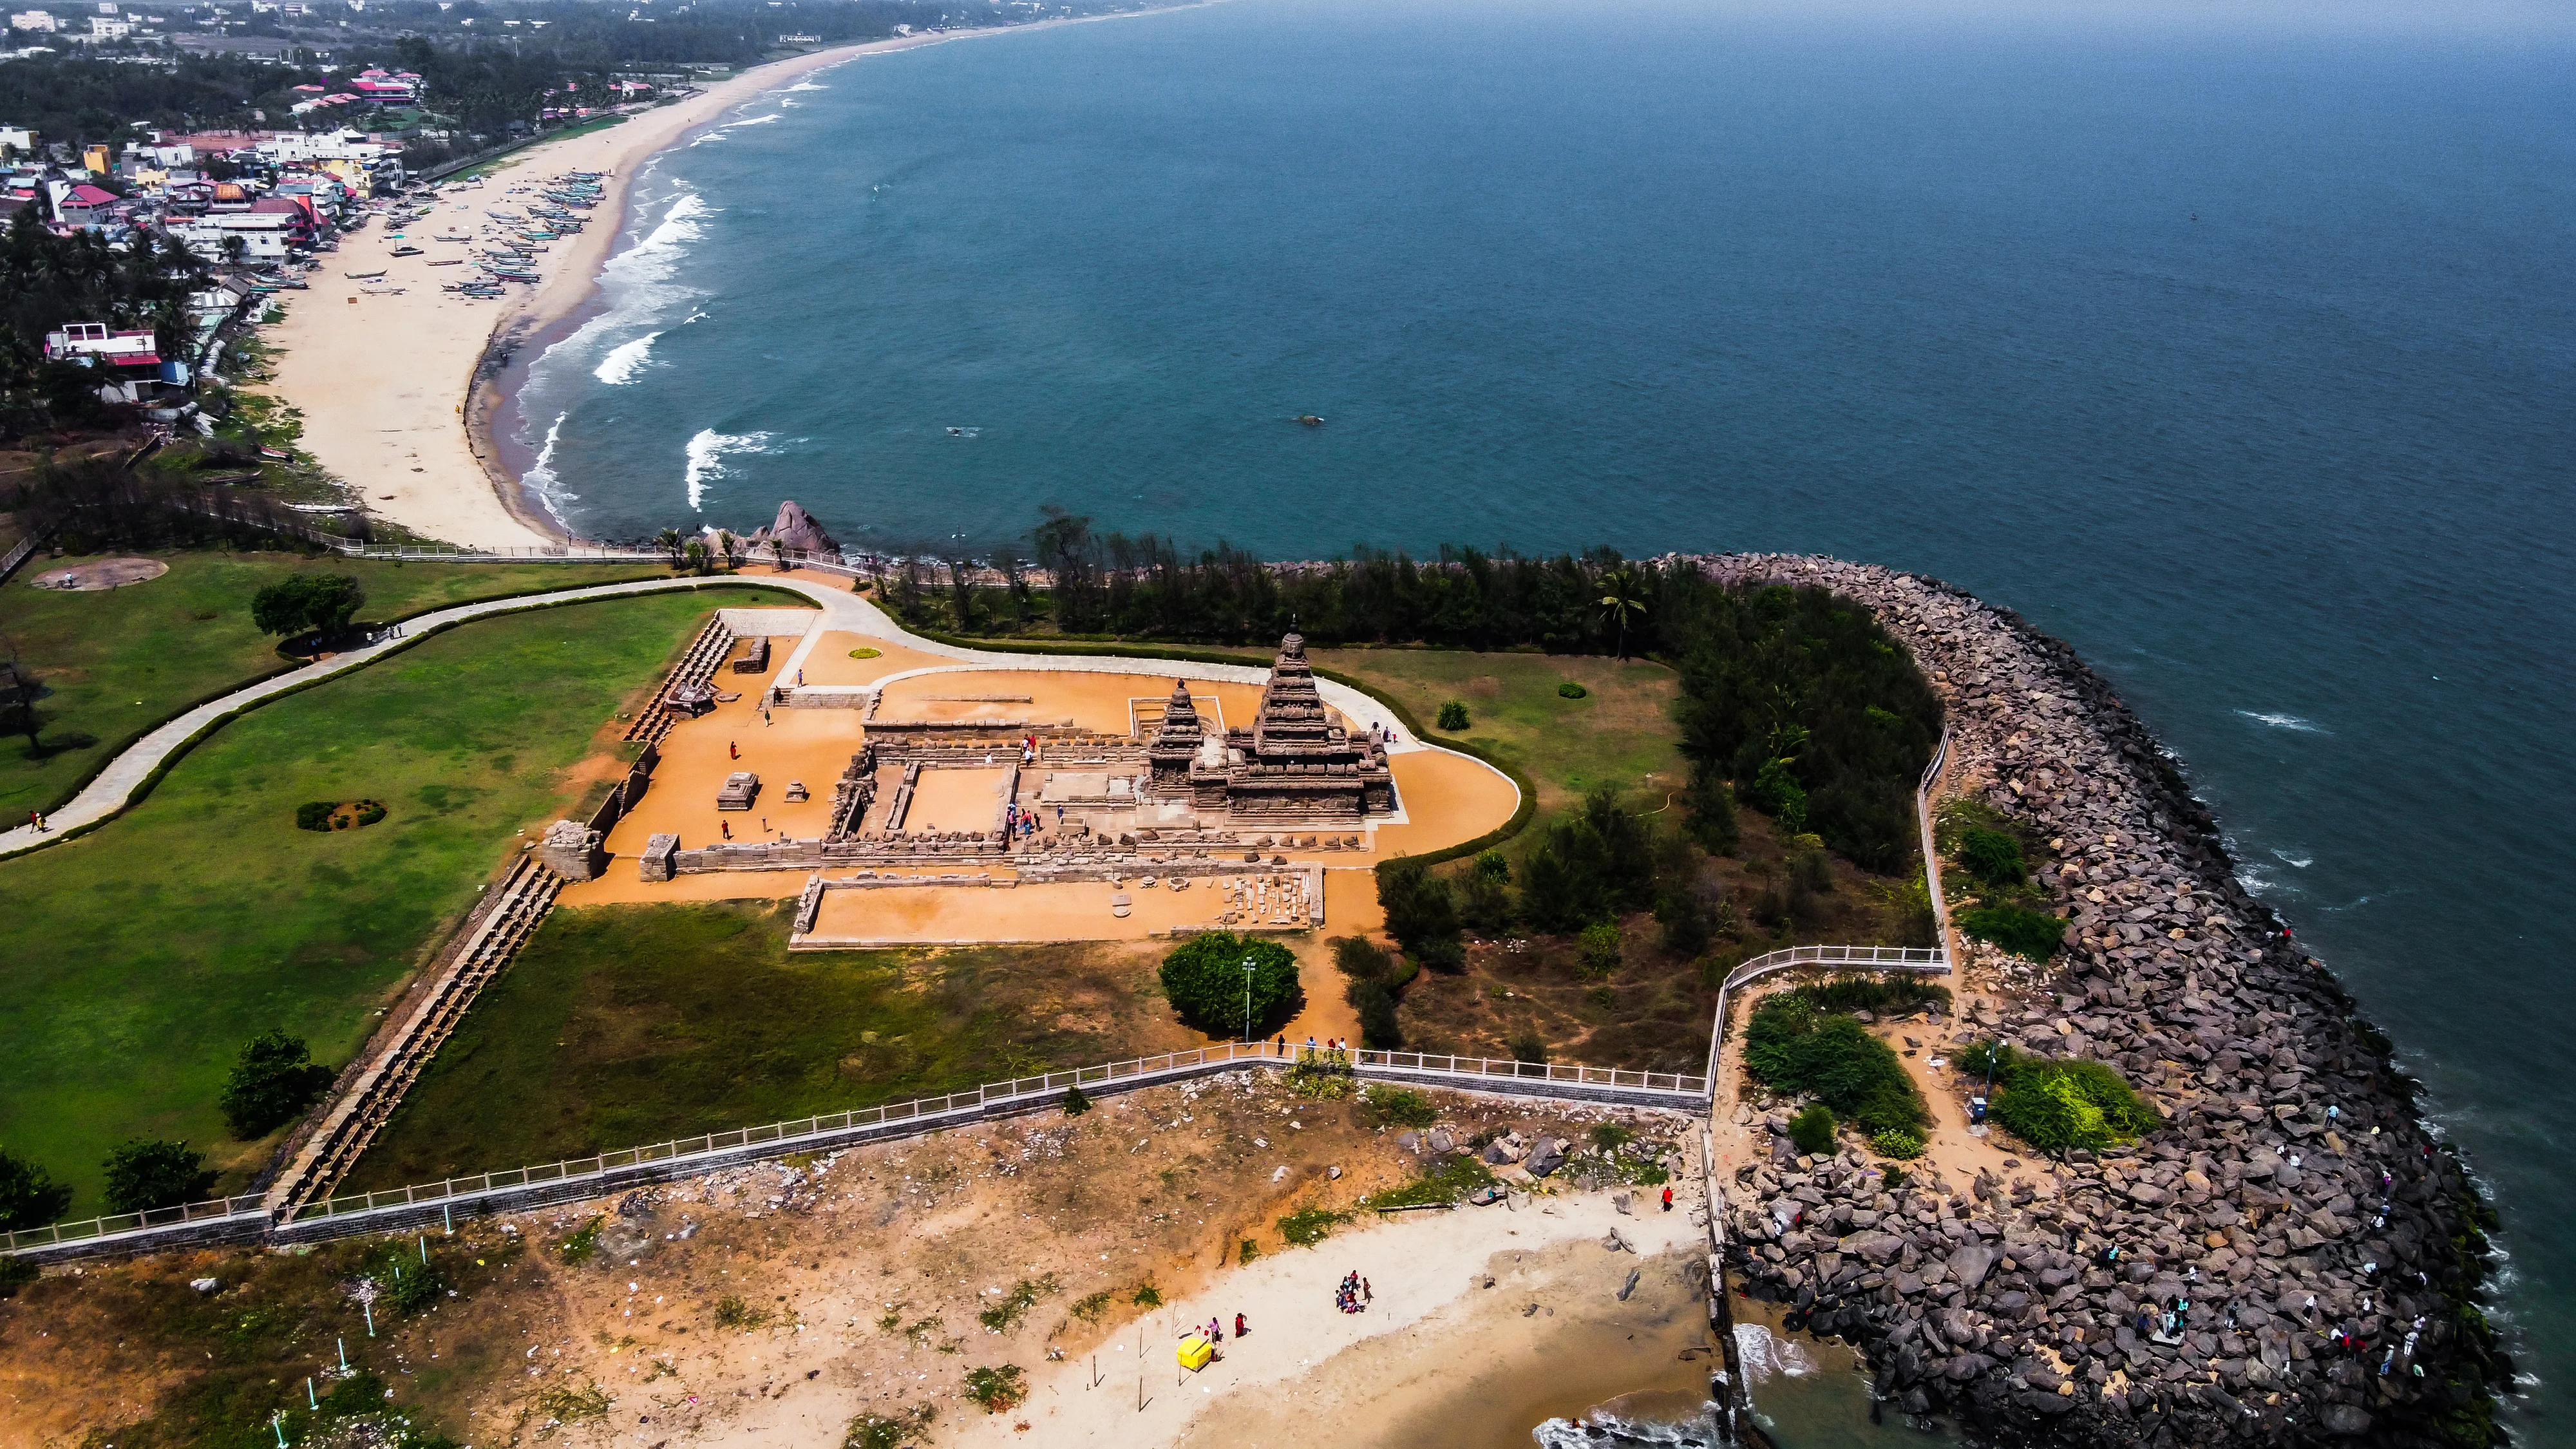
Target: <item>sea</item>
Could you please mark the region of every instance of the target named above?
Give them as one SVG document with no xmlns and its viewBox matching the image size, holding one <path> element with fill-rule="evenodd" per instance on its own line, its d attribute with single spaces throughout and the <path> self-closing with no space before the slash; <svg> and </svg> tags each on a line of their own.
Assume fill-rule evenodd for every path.
<svg viewBox="0 0 2576 1449">
<path fill-rule="evenodd" d="M 1011 32 L 856 60 L 763 95 L 649 164 L 593 309 L 523 353 L 507 435 L 530 482 L 586 537 L 761 524 L 793 497 L 852 549 L 946 553 L 1012 548 L 1051 506 L 1113 529 L 1314 559 L 1356 547 L 1818 551 L 1943 577 L 2072 642 L 2165 740 L 2222 823 L 2242 871 L 2383 1025 L 2504 1216 L 2498 1308 L 2523 1376 L 2507 1420 L 2527 1442 L 2576 1442 L 2576 1045 L 2576 81 L 2576 11 L 2505 3 L 2097 3 L 1235 0 L 1150 15 Z"/>
</svg>

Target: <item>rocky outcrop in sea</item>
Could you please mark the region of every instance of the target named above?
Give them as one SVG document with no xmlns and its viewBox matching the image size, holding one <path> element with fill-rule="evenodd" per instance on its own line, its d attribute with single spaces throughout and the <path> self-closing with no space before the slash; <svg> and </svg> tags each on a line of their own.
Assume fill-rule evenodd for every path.
<svg viewBox="0 0 2576 1449">
<path fill-rule="evenodd" d="M 2035 1055 L 2094 1058 L 2114 1066 L 2167 1117 L 2166 1127 L 2116 1150 L 1956 1184 L 1925 1172 L 1894 1193 L 1862 1157 L 1799 1158 L 1776 1117 L 1773 1157 L 1726 1184 L 1730 1267 L 1743 1291 L 1793 1306 L 1793 1323 L 1854 1342 L 1874 1365 L 1879 1396 L 1911 1413 L 1951 1415 L 1982 1441 L 2063 1445 L 2478 1445 L 2492 1441 L 2492 1394 L 2510 1375 L 2478 1306 L 2488 1265 L 2487 1214 L 2459 1161 L 2429 1134 L 2388 1045 L 2327 971 L 2240 882 L 2211 817 L 2155 740 L 2071 649 L 2016 616 L 1933 580 L 1828 558 L 1733 555 L 1681 561 L 1733 582 L 1821 587 L 1864 604 L 1913 651 L 1949 709 L 1954 793 L 1979 795 L 2047 840 L 2040 879 L 2068 922 L 2064 949 L 2045 969 L 1977 956 L 2018 1005 L 1974 1025 Z"/>
</svg>

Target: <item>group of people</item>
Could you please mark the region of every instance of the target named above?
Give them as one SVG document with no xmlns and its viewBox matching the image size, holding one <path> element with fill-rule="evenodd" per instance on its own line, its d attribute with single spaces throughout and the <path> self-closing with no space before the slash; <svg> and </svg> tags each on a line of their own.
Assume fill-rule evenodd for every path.
<svg viewBox="0 0 2576 1449">
<path fill-rule="evenodd" d="M 1036 812 L 1024 809 L 1014 803 L 1006 807 L 1006 828 L 1011 838 L 1020 839 L 1032 836 L 1041 828 L 1040 819 Z"/>
<path fill-rule="evenodd" d="M 31 829 L 39 833 L 45 833 L 49 828 L 44 817 L 41 812 L 31 809 L 28 813 L 28 823 Z"/>
<path fill-rule="evenodd" d="M 1336 1308 L 1345 1313 L 1356 1313 L 1365 1311 L 1373 1299 L 1373 1293 L 1367 1280 L 1354 1271 L 1345 1276 L 1337 1287 L 1336 1296 Z"/>
<path fill-rule="evenodd" d="M 1221 1344 L 1225 1337 L 1220 1318 L 1212 1317 L 1208 1324 L 1198 1331 L 1210 1344 Z M 1233 1330 L 1234 1336 L 1239 1339 L 1248 1335 L 1246 1316 L 1238 1312 L 1234 1317 Z"/>
</svg>

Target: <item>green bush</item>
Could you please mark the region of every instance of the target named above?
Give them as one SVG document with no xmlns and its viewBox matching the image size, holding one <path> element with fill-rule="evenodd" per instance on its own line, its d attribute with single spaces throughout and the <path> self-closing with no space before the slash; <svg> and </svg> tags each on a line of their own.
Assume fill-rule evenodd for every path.
<svg viewBox="0 0 2576 1449">
<path fill-rule="evenodd" d="M 1443 731 L 1460 732 L 1470 728 L 1471 720 L 1469 710 L 1463 702 L 1453 700 L 1441 704 L 1437 716 L 1437 727 Z"/>
<path fill-rule="evenodd" d="M 1973 826 L 1961 833 L 1957 852 L 1960 863 L 1969 873 L 1988 885 L 2000 887 L 2018 886 L 2027 880 L 2029 872 L 2019 839 L 2004 831 Z"/>
<path fill-rule="evenodd" d="M 1790 1137 L 1801 1153 L 1810 1156 L 1831 1155 L 1836 1145 L 1837 1122 L 1834 1114 L 1824 1103 L 1813 1103 L 1790 1120 Z"/>
<path fill-rule="evenodd" d="M 1605 922 L 1586 927 L 1579 933 L 1578 942 L 1582 960 L 1582 974 L 1587 979 L 1604 979 L 1615 973 L 1621 965 L 1621 935 L 1617 925 Z"/>
<path fill-rule="evenodd" d="M 411 1316 L 432 1307 L 446 1293 L 448 1285 L 433 1265 L 397 1252 L 396 1256 L 374 1276 L 379 1289 L 379 1298 L 401 1316 Z"/>
<path fill-rule="evenodd" d="M 578 1265 L 591 1259 L 596 1254 L 598 1238 L 604 1222 L 604 1217 L 594 1216 L 581 1227 L 566 1237 L 557 1247 L 558 1256 L 566 1265 Z"/>
<path fill-rule="evenodd" d="M 1657 846 L 1647 822 L 1627 811 L 1615 790 L 1601 786 L 1588 794 L 1581 809 L 1551 822 L 1525 866 L 1521 903 L 1532 925 L 1543 932 L 1571 935 L 1585 927 L 1650 907 L 1655 897 Z"/>
<path fill-rule="evenodd" d="M 1357 1082 L 1356 1073 L 1345 1054 L 1338 1052 L 1314 1052 L 1305 1054 L 1287 1070 L 1287 1084 L 1295 1095 L 1311 1100 L 1340 1100 L 1352 1094 Z"/>
<path fill-rule="evenodd" d="M 1011 1291 L 993 1305 L 978 1312 L 979 1321 L 989 1332 L 1006 1333 L 1015 1328 L 1031 1307 L 1042 1299 L 1059 1291 L 1059 1281 L 1052 1274 L 1036 1279 L 1020 1279 Z"/>
<path fill-rule="evenodd" d="M 1659 895 L 1654 912 L 1662 929 L 1661 946 L 1667 955 L 1680 959 L 1694 958 L 1706 950 L 1715 933 L 1716 918 L 1707 893 L 1694 884 L 1686 884 Z"/>
<path fill-rule="evenodd" d="M 1274 941 L 1213 930 L 1198 935 L 1167 954 L 1159 972 L 1164 993 L 1184 1022 L 1213 1036 L 1256 1037 L 1291 1012 L 1301 997 L 1295 956 Z M 1252 967 L 1248 982 L 1244 968 L 1247 961 Z"/>
<path fill-rule="evenodd" d="M 363 827 L 383 820 L 387 814 L 387 808 L 379 802 L 370 800 L 359 802 L 355 815 L 356 824 Z"/>
<path fill-rule="evenodd" d="M 1362 1047 L 1372 1050 L 1393 1051 L 1402 1048 L 1404 1040 L 1395 996 L 1383 983 L 1374 981 L 1352 982 L 1347 998 L 1356 1009 L 1359 1020 Z"/>
<path fill-rule="evenodd" d="M 298 828 L 325 833 L 332 828 L 331 819 L 337 808 L 337 802 L 319 801 L 300 804 L 297 808 L 295 820 Z"/>
<path fill-rule="evenodd" d="M 41 1271 L 37 1264 L 15 1255 L 0 1254 L 0 1300 L 4 1300 L 14 1295 L 19 1288 L 41 1276 Z"/>
<path fill-rule="evenodd" d="M 1024 1371 L 1015 1365 L 973 1368 L 965 1378 L 965 1396 L 991 1414 L 1007 1412 L 1025 1400 Z"/>
<path fill-rule="evenodd" d="M 1163 1299 L 1157 1286 L 1149 1283 L 1138 1287 L 1131 1296 L 1131 1305 L 1149 1309 L 1162 1307 Z"/>
<path fill-rule="evenodd" d="M 1379 898 L 1385 917 L 1387 931 L 1410 958 L 1430 970 L 1453 973 L 1465 969 L 1465 947 L 1456 903 L 1448 881 L 1432 874 L 1420 859 L 1400 858 L 1380 863 L 1375 872 Z"/>
<path fill-rule="evenodd" d="M 17 1230 L 46 1226 L 60 1219 L 69 1206 L 74 1191 L 67 1185 L 55 1183 L 41 1166 L 0 1149 L 0 1230 Z"/>
<path fill-rule="evenodd" d="M 1821 1009 L 1801 990 L 1768 997 L 1756 1010 L 1747 1029 L 1745 1060 L 1751 1075 L 1772 1089 L 1810 1096 L 1869 1131 L 1919 1128 L 1929 1116 L 1895 1052 L 1847 1015 Z"/>
<path fill-rule="evenodd" d="M 1871 1138 L 1872 1149 L 1882 1157 L 1903 1160 L 1911 1160 L 1920 1157 L 1925 1149 L 1925 1142 L 1919 1133 L 1910 1129 L 1892 1128 L 1878 1131 Z"/>
<path fill-rule="evenodd" d="M 105 1162 L 105 1200 L 108 1213 L 124 1214 L 182 1205 L 206 1199 L 211 1193 L 218 1174 L 205 1167 L 203 1155 L 176 1141 L 149 1141 L 136 1138 L 112 1150 Z"/>
<path fill-rule="evenodd" d="M 935 1408 L 929 1405 L 920 1405 L 889 1417 L 871 1412 L 855 1416 L 848 1424 L 841 1449 L 901 1449 L 905 1445 L 921 1442 L 935 1416 Z"/>
<path fill-rule="evenodd" d="M 1062 1102 L 1062 1108 L 1065 1115 L 1069 1117 L 1079 1116 L 1091 1110 L 1093 1104 L 1077 1085 L 1068 1087 Z"/>
<path fill-rule="evenodd" d="M 346 628 L 364 602 L 364 593 L 356 578 L 346 575 L 296 574 L 260 589 L 253 598 L 252 621 L 262 633 L 275 636 L 291 636 L 311 632 L 329 635 Z"/>
<path fill-rule="evenodd" d="M 1801 987 L 1798 992 L 1822 1011 L 1846 1013 L 1866 1010 L 1874 1015 L 1901 1015 L 1937 1007 L 1946 1010 L 1951 1000 L 1950 989 L 1909 974 L 1878 977 L 1853 975 Z"/>
<path fill-rule="evenodd" d="M 1363 1092 L 1363 1101 L 1373 1119 L 1373 1125 L 1387 1125 L 1420 1129 L 1430 1127 L 1437 1119 L 1437 1109 L 1423 1093 L 1415 1090 L 1383 1085 L 1371 1085 Z"/>
<path fill-rule="evenodd" d="M 1578 700 L 1587 697 L 1589 691 L 1582 685 L 1572 681 L 1563 681 L 1558 687 L 1557 692 L 1560 697 L 1571 700 Z"/>
<path fill-rule="evenodd" d="M 1718 772 L 1702 761 L 1694 765 L 1689 786 L 1683 796 L 1690 835 L 1701 847 L 1713 855 L 1731 855 L 1737 848 L 1741 838 L 1732 791 Z"/>
<path fill-rule="evenodd" d="M 750 1304 L 741 1296 L 725 1296 L 715 1304 L 714 1321 L 718 1327 L 747 1333 L 762 1326 L 770 1319 L 768 1312 Z"/>
<path fill-rule="evenodd" d="M 1955 920 L 1963 933 L 2035 962 L 2047 962 L 2062 944 L 2067 923 L 2054 915 L 2007 903 L 1982 904 L 1956 913 Z"/>
<path fill-rule="evenodd" d="M 2009 1047 L 1982 1042 L 1960 1056 L 1962 1071 L 1982 1078 L 1991 1066 L 1996 1086 L 1989 1113 L 2011 1133 L 2038 1151 L 2097 1150 L 2131 1140 L 2162 1125 L 2161 1116 L 2115 1071 L 2103 1063 L 2086 1060 L 2043 1060 L 2024 1057 Z"/>
<path fill-rule="evenodd" d="M 1512 875 L 1511 867 L 1507 859 L 1499 849 L 1488 848 L 1474 857 L 1474 868 L 1477 876 L 1508 883 Z"/>
<path fill-rule="evenodd" d="M 1549 1059 L 1545 1040 L 1534 1031 L 1523 1031 L 1509 1038 L 1508 1047 L 1516 1061 L 1533 1064 L 1543 1064 Z"/>
<path fill-rule="evenodd" d="M 1361 1198 L 1361 1206 L 1377 1210 L 1455 1202 L 1497 1181 L 1488 1167 L 1473 1153 L 1457 1153 L 1429 1167 L 1411 1183 Z"/>
<path fill-rule="evenodd" d="M 306 1043 L 274 1027 L 249 1040 L 241 1051 L 219 1102 L 233 1136 L 245 1140 L 260 1138 L 297 1116 L 328 1090 L 336 1075 L 330 1068 L 312 1062 Z"/>
<path fill-rule="evenodd" d="M 1352 1213 L 1310 1206 L 1279 1218 L 1276 1225 L 1284 1241 L 1294 1246 L 1312 1246 L 1324 1239 L 1333 1227 L 1351 1221 Z"/>
</svg>

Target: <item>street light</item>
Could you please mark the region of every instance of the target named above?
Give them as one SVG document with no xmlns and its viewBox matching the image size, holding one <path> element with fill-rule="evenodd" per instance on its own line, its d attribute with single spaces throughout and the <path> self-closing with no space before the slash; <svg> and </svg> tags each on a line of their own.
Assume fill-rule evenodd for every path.
<svg viewBox="0 0 2576 1449">
<path fill-rule="evenodd" d="M 1245 1009 L 1243 1035 L 1243 1040 L 1248 1043 L 1250 1039 L 1252 982 L 1255 968 L 1254 958 L 1248 956 L 1241 962 L 1245 977 Z"/>
</svg>

